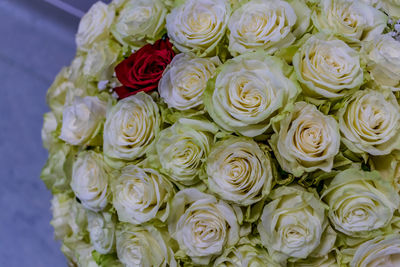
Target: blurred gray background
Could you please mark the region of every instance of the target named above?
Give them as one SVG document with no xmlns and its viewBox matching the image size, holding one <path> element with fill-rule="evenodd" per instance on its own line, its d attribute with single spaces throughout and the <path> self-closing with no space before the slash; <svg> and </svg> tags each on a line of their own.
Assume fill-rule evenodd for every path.
<svg viewBox="0 0 400 267">
<path fill-rule="evenodd" d="M 51 219 L 50 204 L 51 195 L 39 178 L 40 171 L 47 158 L 47 151 L 42 147 L 41 136 L 42 116 L 48 109 L 45 102 L 45 94 L 59 70 L 73 59 L 75 52 L 74 36 L 79 22 L 79 18 L 96 0 L 0 0 L 0 161 L 0 267 L 17 267 L 66 266 L 66 262 L 60 250 L 60 245 L 53 237 L 53 229 L 49 223 Z"/>
</svg>

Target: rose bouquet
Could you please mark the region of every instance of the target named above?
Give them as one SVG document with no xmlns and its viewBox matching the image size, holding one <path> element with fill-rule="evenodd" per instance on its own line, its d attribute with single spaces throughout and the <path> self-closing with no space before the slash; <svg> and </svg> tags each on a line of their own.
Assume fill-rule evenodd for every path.
<svg viewBox="0 0 400 267">
<path fill-rule="evenodd" d="M 46 95 L 51 111 L 45 114 L 42 135 L 44 145 L 49 151 L 49 157 L 40 177 L 53 194 L 52 206 L 55 237 L 62 241 L 62 250 L 71 266 L 344 266 L 356 267 L 377 266 L 400 266 L 400 19 L 400 3 L 395 0 L 370 1 L 326 0 L 114 0 L 110 4 L 96 3 L 81 20 L 76 38 L 77 54 L 71 65 L 61 70 Z"/>
</svg>

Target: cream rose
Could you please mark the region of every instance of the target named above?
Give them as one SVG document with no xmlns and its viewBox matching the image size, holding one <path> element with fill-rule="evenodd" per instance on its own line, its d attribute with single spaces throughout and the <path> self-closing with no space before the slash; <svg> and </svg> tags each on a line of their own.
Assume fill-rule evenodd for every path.
<svg viewBox="0 0 400 267">
<path fill-rule="evenodd" d="M 351 267 L 363 267 L 396 266 L 400 266 L 400 235 L 391 235 L 389 236 L 381 236 L 366 242 L 362 244 L 358 247 L 352 260 L 350 264 Z"/>
<path fill-rule="evenodd" d="M 75 97 L 72 105 L 65 107 L 63 114 L 61 132 L 59 138 L 72 145 L 81 145 L 91 142 L 95 138 L 101 129 L 102 123 L 105 118 L 106 112 L 106 103 L 100 100 L 96 97 L 87 96 L 83 98 Z"/>
<path fill-rule="evenodd" d="M 230 13 L 230 6 L 228 0 L 187 0 L 180 5 L 172 9 L 171 13 L 167 15 L 166 22 L 166 26 L 168 34 L 175 47 L 182 52 L 192 52 L 200 56 L 205 56 L 214 52 L 216 47 L 223 37 L 224 37 Z"/>
<path fill-rule="evenodd" d="M 217 126 L 205 120 L 198 120 L 181 118 L 174 124 L 170 127 L 160 132 L 156 142 L 156 146 L 157 158 L 161 166 L 160 171 L 168 176 L 177 183 L 189 186 L 199 182 L 201 177 L 204 176 L 202 169 L 203 163 L 206 159 L 209 153 L 211 145 L 213 144 L 213 133 L 216 133 L 218 130 Z"/>
<path fill-rule="evenodd" d="M 56 117 L 58 123 L 61 123 L 63 110 L 67 106 L 71 106 L 76 96 L 77 97 L 83 97 L 91 95 L 92 96 L 97 93 L 97 88 L 90 83 L 85 75 L 83 75 L 83 67 L 86 59 L 86 55 L 77 56 L 72 62 L 70 66 L 62 69 L 57 76 L 51 86 L 48 90 L 46 96 L 46 100 L 52 111 Z"/>
<path fill-rule="evenodd" d="M 377 7 L 379 7 L 385 11 L 391 17 L 393 17 L 399 19 L 400 17 L 400 1 L 398 0 L 379 0 L 381 1 L 377 1 Z"/>
<path fill-rule="evenodd" d="M 114 5 L 117 9 L 120 9 L 126 1 L 127 0 L 112 0 L 110 4 L 110 5 Z"/>
<path fill-rule="evenodd" d="M 88 52 L 82 70 L 83 74 L 91 79 L 91 80 L 98 81 L 110 80 L 111 79 L 120 53 L 122 49 L 116 42 L 109 40 L 94 43 Z"/>
<path fill-rule="evenodd" d="M 400 199 L 396 191 L 388 183 L 383 180 L 377 172 L 366 172 L 355 169 L 348 169 L 340 172 L 324 190 L 321 197 L 325 203 L 329 204 L 329 218 L 335 229 L 351 237 L 369 237 L 374 235 L 377 230 L 389 224 L 395 210 L 399 207 Z"/>
<path fill-rule="evenodd" d="M 218 142 L 213 148 L 207 160 L 207 172 L 208 178 L 207 180 L 209 189 L 223 199 L 242 205 L 251 205 L 265 198 L 269 193 L 272 187 L 273 175 L 269 155 L 260 148 L 257 143 L 251 139 L 240 137 L 231 137 L 231 138 Z"/>
<path fill-rule="evenodd" d="M 101 254 L 107 254 L 113 252 L 115 244 L 115 223 L 112 214 L 107 212 L 95 213 L 97 212 L 87 212 L 88 224 L 87 228 L 90 236 L 90 241 L 96 251 Z"/>
<path fill-rule="evenodd" d="M 69 194 L 65 193 L 54 194 L 51 204 L 51 208 L 53 217 L 50 223 L 54 228 L 55 238 L 59 240 L 68 241 L 66 240 L 74 241 L 83 239 L 85 235 L 85 230 L 87 226 L 87 214 L 85 209 L 73 198 Z"/>
<path fill-rule="evenodd" d="M 306 31 L 309 25 L 311 13 L 306 4 L 300 1 L 294 1 L 288 2 L 280 0 L 251 0 L 234 11 L 228 23 L 229 49 L 232 55 L 236 55 L 261 49 L 270 54 L 283 47 L 287 47 Z"/>
<path fill-rule="evenodd" d="M 370 6 L 377 7 L 377 3 L 381 1 L 378 0 L 361 0 L 362 2 Z"/>
<path fill-rule="evenodd" d="M 67 71 L 69 70 L 65 69 L 61 71 L 47 92 L 46 97 L 47 102 L 49 106 L 54 114 L 58 122 L 61 122 L 64 109 L 64 106 L 71 104 L 71 99 L 67 99 L 72 95 L 77 96 L 84 96 L 84 91 L 80 89 L 75 87 L 74 83 L 68 80 Z"/>
<path fill-rule="evenodd" d="M 356 153 L 366 152 L 372 155 L 385 155 L 390 153 L 394 150 L 399 148 L 400 142 L 400 107 L 394 95 L 389 91 L 377 91 L 369 89 L 356 92 L 351 98 L 344 102 L 344 107 L 338 111 L 339 125 L 342 135 L 342 142 L 352 151 Z"/>
<path fill-rule="evenodd" d="M 288 258 L 299 259 L 304 259 L 310 256 L 315 257 L 320 257 L 325 255 L 332 249 L 336 239 L 336 234 L 330 226 L 325 214 L 325 207 L 321 201 L 312 193 L 308 192 L 299 186 L 280 186 L 271 193 L 270 198 L 273 200 L 265 206 L 259 223 L 257 229 L 260 234 L 262 243 L 267 249 L 270 255 L 277 261 L 284 264 Z"/>
<path fill-rule="evenodd" d="M 362 1 L 356 0 L 322 0 L 319 5 L 312 15 L 312 19 L 315 26 L 319 31 L 330 35 L 332 34 L 345 41 L 351 43 L 368 40 L 373 40 L 377 35 L 381 34 L 386 26 L 387 17 L 384 13 L 367 4 Z"/>
<path fill-rule="evenodd" d="M 346 94 L 359 88 L 363 81 L 363 72 L 360 66 L 360 58 L 358 52 L 350 47 L 342 41 L 337 39 L 327 39 L 323 34 L 317 34 L 309 38 L 300 48 L 293 58 L 293 65 L 295 69 L 298 81 L 302 84 L 303 92 L 306 96 L 318 98 L 336 98 L 344 96 Z"/>
<path fill-rule="evenodd" d="M 108 185 L 110 168 L 105 163 L 103 159 L 103 154 L 98 153 L 91 150 L 89 151 L 84 151 L 79 153 L 77 158 L 73 165 L 71 183 L 70 185 L 76 196 L 82 203 L 85 208 L 95 211 L 99 211 L 105 208 L 107 204 L 107 198 L 109 194 Z"/>
<path fill-rule="evenodd" d="M 204 102 L 206 109 L 212 118 L 219 126 L 228 131 L 232 131 L 248 137 L 253 137 L 261 134 L 270 128 L 272 118 L 282 112 L 289 103 L 293 102 L 298 93 L 298 85 L 290 78 L 291 68 L 276 58 L 268 56 L 261 52 L 242 55 L 229 60 L 219 67 L 217 74 L 208 84 L 204 96 Z"/>
<path fill-rule="evenodd" d="M 97 41 L 107 38 L 109 32 L 109 28 L 114 19 L 115 13 L 113 6 L 110 6 L 100 1 L 95 3 L 83 17 L 80 22 L 78 29 L 76 37 L 76 43 L 79 50 L 85 50 L 89 49 L 92 44 Z"/>
<path fill-rule="evenodd" d="M 182 252 L 191 257 L 193 263 L 203 265 L 209 264 L 212 259 L 223 252 L 224 248 L 234 245 L 239 241 L 239 227 L 236 215 L 232 207 L 221 200 L 217 200 L 214 196 L 200 192 L 195 188 L 180 190 L 175 196 L 171 204 L 171 215 L 168 220 L 168 229 L 171 236 L 176 239 Z"/>
<path fill-rule="evenodd" d="M 68 240 L 62 243 L 61 250 L 66 258 L 68 259 L 68 266 L 79 266 L 96 267 L 100 267 L 96 262 L 93 257 L 93 253 L 95 253 L 94 248 L 91 244 L 83 240 Z M 119 267 L 118 265 L 114 265 L 114 267 Z"/>
<path fill-rule="evenodd" d="M 149 267 L 157 266 L 164 267 L 177 267 L 177 264 L 174 258 L 174 253 L 169 243 L 169 237 L 164 233 L 153 226 L 149 225 L 140 227 L 129 224 L 119 224 L 116 233 L 116 246 L 118 258 L 125 266 L 130 267 L 138 266 Z"/>
<path fill-rule="evenodd" d="M 259 267 L 263 266 L 272 267 L 279 267 L 280 265 L 272 260 L 267 251 L 256 244 L 250 241 L 246 241 L 246 237 L 240 240 L 240 244 L 235 245 L 234 247 L 226 248 L 223 254 L 216 259 L 213 266 L 216 267 Z"/>
<path fill-rule="evenodd" d="M 395 151 L 388 155 L 378 156 L 374 156 L 370 157 L 370 161 L 373 169 L 379 172 L 383 179 L 390 183 L 397 192 L 400 193 L 400 151 Z"/>
<path fill-rule="evenodd" d="M 332 168 L 335 155 L 339 152 L 340 142 L 340 135 L 338 123 L 333 117 L 325 115 L 319 111 L 314 105 L 302 102 L 295 103 L 293 111 L 281 120 L 275 127 L 276 132 L 271 138 L 270 143 L 283 170 L 291 173 L 296 176 L 300 176 L 305 172 L 311 172 L 320 169 L 326 172 L 330 172 Z"/>
<path fill-rule="evenodd" d="M 54 235 L 55 239 L 60 240 L 69 235 L 71 235 L 72 231 L 71 227 L 69 225 L 69 214 L 70 208 L 72 204 L 75 200 L 66 194 L 64 193 L 54 195 L 51 201 L 51 208 L 53 217 L 50 223 L 54 229 Z"/>
<path fill-rule="evenodd" d="M 221 63 L 218 57 L 208 58 L 199 58 L 191 54 L 182 53 L 175 56 L 170 64 L 167 66 L 159 83 L 158 90 L 165 103 L 167 103 L 168 107 L 183 111 L 201 107 L 203 103 L 202 97 L 208 81 L 214 74 L 217 66 L 221 64 Z"/>
<path fill-rule="evenodd" d="M 400 90 L 400 42 L 392 38 L 389 34 L 378 36 L 371 44 L 367 45 L 367 56 L 368 60 L 367 67 L 374 81 L 379 84 L 385 86 L 389 86 L 394 91 Z"/>
<path fill-rule="evenodd" d="M 41 132 L 41 136 L 43 145 L 48 151 L 56 141 L 55 132 L 57 128 L 58 123 L 56 118 L 53 112 L 48 112 L 44 114 L 43 121 L 43 126 Z"/>
<path fill-rule="evenodd" d="M 141 224 L 149 221 L 153 219 L 158 219 L 163 222 L 168 218 L 170 207 L 169 202 L 173 195 L 174 191 L 172 184 L 163 176 L 153 169 L 145 168 L 141 168 L 135 165 L 128 165 L 122 169 L 120 176 L 112 183 L 113 199 L 113 204 L 118 214 L 119 221 L 128 222 L 134 224 Z"/>
<path fill-rule="evenodd" d="M 41 172 L 40 176 L 42 180 L 45 184 L 48 189 L 52 191 L 53 194 L 61 192 L 66 192 L 70 190 L 70 179 L 71 168 L 74 157 L 76 154 L 76 148 L 58 140 L 50 148 L 49 152 L 49 156 L 46 163 Z"/>
<path fill-rule="evenodd" d="M 127 44 L 137 49 L 143 46 L 148 42 L 153 42 L 161 37 L 165 24 L 165 20 L 167 13 L 167 9 L 162 0 L 127 0 L 123 6 L 121 11 L 116 19 L 115 23 L 112 28 L 112 32 L 116 39 L 122 44 Z"/>
<path fill-rule="evenodd" d="M 72 82 L 76 82 L 82 75 L 81 75 L 83 70 L 82 70 L 86 59 L 86 55 L 83 53 L 81 54 L 76 56 L 72 61 L 70 65 L 67 69 L 67 76 L 68 80 Z"/>
<path fill-rule="evenodd" d="M 120 101 L 107 112 L 106 121 L 104 127 L 104 132 L 103 136 L 104 142 L 104 153 L 109 157 L 117 159 L 132 160 L 142 156 L 146 153 L 148 147 L 153 141 L 160 128 L 161 120 L 158 107 L 150 95 L 141 92 L 137 94 L 126 98 Z"/>
<path fill-rule="evenodd" d="M 334 253 L 330 253 L 328 254 L 318 258 L 309 258 L 304 260 L 300 260 L 295 262 L 288 263 L 288 267 L 317 267 L 315 266 L 322 267 L 340 267 L 336 258 L 333 254 Z"/>
</svg>

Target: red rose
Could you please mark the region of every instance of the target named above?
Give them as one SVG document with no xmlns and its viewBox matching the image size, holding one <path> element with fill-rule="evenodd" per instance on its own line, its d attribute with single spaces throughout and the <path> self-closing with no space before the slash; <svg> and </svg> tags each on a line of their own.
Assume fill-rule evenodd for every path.
<svg viewBox="0 0 400 267">
<path fill-rule="evenodd" d="M 166 37 L 157 41 L 153 45 L 148 44 L 141 48 L 117 65 L 115 69 L 116 75 L 118 79 L 123 85 L 114 89 L 120 100 L 124 98 L 141 91 L 148 92 L 154 90 L 158 87 L 158 83 L 162 76 L 164 70 L 171 61 L 175 55 L 174 51 L 172 49 L 172 45 Z"/>
</svg>

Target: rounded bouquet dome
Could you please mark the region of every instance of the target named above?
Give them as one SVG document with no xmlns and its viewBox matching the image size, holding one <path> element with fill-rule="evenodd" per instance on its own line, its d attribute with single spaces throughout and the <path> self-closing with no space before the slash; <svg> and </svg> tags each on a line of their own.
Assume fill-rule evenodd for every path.
<svg viewBox="0 0 400 267">
<path fill-rule="evenodd" d="M 76 36 L 77 53 L 70 65 L 62 69 L 47 92 L 47 102 L 51 110 L 45 114 L 42 132 L 43 143 L 50 153 L 40 176 L 53 195 L 51 224 L 70 266 L 216 266 L 400 266 L 400 10 L 400 3 L 392 0 L 375 1 L 359 0 L 115 0 L 108 4 L 97 1 L 82 18 Z"/>
</svg>

